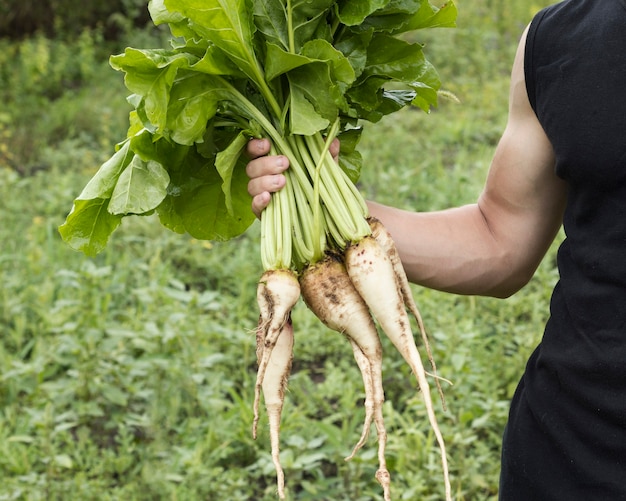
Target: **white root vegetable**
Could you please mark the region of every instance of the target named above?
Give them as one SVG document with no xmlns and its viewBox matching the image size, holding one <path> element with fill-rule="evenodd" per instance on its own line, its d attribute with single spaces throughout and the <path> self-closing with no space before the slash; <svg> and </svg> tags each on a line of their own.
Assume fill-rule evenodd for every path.
<svg viewBox="0 0 626 501">
<path fill-rule="evenodd" d="M 396 279 L 392 263 L 384 249 L 379 245 L 373 237 L 369 236 L 348 246 L 345 252 L 346 268 L 352 282 L 385 333 L 409 365 L 415 376 L 422 394 L 430 423 L 440 448 L 445 484 L 446 500 L 451 501 L 451 490 L 445 444 L 435 416 L 430 390 L 423 365 L 413 337 L 409 318 L 404 305 L 404 298 Z"/>
<path fill-rule="evenodd" d="M 269 422 L 271 450 L 272 459 L 276 470 L 278 495 L 280 499 L 285 499 L 285 484 L 284 473 L 280 461 L 280 424 L 288 378 L 290 374 L 293 358 L 293 349 L 294 341 L 293 328 L 290 318 L 283 325 L 270 356 L 262 384 L 262 390 Z M 266 331 L 263 327 L 263 323 L 260 319 L 257 331 L 257 358 L 259 362 L 265 349 L 265 337 Z"/>
<path fill-rule="evenodd" d="M 390 233 L 384 225 L 377 219 L 373 217 L 369 217 L 368 222 L 372 231 L 372 236 L 384 250 L 392 263 L 398 285 L 401 291 L 405 307 L 411 312 L 417 323 L 428 358 L 432 368 L 436 386 L 442 403 L 443 409 L 446 410 L 446 406 L 445 399 L 437 373 L 437 369 L 421 315 L 413 297 L 407 277 L 394 241 Z"/>
<path fill-rule="evenodd" d="M 256 440 L 259 415 L 259 408 L 262 385 L 272 352 L 285 325 L 289 321 L 290 313 L 300 296 L 300 286 L 296 275 L 293 271 L 284 269 L 278 269 L 265 271 L 259 281 L 257 289 L 257 300 L 260 311 L 260 322 L 259 329 L 262 333 L 263 343 L 258 349 L 258 369 L 255 387 L 254 408 L 254 416 L 252 434 Z"/>
<path fill-rule="evenodd" d="M 354 287 L 341 260 L 336 256 L 328 255 L 323 260 L 307 267 L 300 278 L 302 295 L 306 304 L 327 327 L 345 335 L 351 343 L 354 355 L 362 375 L 366 393 L 365 405 L 366 416 L 361 437 L 347 460 L 351 459 L 366 442 L 373 418 L 376 427 L 378 438 L 378 454 L 379 466 L 376 477 L 383 488 L 385 501 L 390 501 L 390 476 L 386 466 L 385 451 L 387 436 L 382 413 L 382 407 L 384 400 L 384 393 L 382 381 L 382 348 L 376 327 L 366 304 Z"/>
</svg>

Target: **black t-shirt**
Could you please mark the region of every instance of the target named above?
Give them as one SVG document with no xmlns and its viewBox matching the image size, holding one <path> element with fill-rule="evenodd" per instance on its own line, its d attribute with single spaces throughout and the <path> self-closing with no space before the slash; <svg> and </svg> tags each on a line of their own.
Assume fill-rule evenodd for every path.
<svg viewBox="0 0 626 501">
<path fill-rule="evenodd" d="M 540 12 L 531 23 L 526 44 L 525 59 L 526 86 L 531 104 L 554 149 L 556 160 L 556 174 L 567 182 L 568 196 L 564 221 L 565 239 L 558 251 L 559 281 L 552 295 L 549 320 L 541 343 L 531 357 L 514 398 L 504 440 L 500 497 L 502 501 L 523 501 L 578 500 L 591 501 L 626 500 L 626 0 L 566 0 Z"/>
</svg>

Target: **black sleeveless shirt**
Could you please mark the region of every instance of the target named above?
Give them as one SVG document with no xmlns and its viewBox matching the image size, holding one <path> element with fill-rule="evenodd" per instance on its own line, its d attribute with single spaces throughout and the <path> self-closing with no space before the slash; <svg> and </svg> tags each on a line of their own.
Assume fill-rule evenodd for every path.
<svg viewBox="0 0 626 501">
<path fill-rule="evenodd" d="M 563 225 L 566 236 L 557 256 L 560 277 L 551 298 L 550 315 L 542 341 L 531 357 L 514 398 L 504 439 L 500 497 L 502 501 L 541 501 L 560 500 L 603 501 L 626 500 L 626 0 L 567 0 L 540 11 L 531 23 L 526 44 L 525 59 L 526 86 L 531 104 L 553 147 L 556 157 L 556 174 L 567 182 L 568 196 Z"/>
</svg>

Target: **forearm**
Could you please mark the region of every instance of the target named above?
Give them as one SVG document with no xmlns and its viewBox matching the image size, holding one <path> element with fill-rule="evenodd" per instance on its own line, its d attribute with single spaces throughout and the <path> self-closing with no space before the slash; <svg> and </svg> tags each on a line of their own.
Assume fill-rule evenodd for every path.
<svg viewBox="0 0 626 501">
<path fill-rule="evenodd" d="M 431 288 L 454 293 L 506 297 L 515 292 L 527 282 L 536 268 L 536 263 L 522 261 L 507 242 L 498 241 L 477 203 L 443 211 L 419 213 L 405 211 L 368 201 L 371 215 L 380 219 L 392 234 L 408 277 L 411 282 Z"/>
</svg>

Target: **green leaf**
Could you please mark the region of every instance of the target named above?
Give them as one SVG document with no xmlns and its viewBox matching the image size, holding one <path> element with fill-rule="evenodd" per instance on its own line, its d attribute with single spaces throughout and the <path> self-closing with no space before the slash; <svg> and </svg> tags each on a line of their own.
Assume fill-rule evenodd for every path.
<svg viewBox="0 0 626 501">
<path fill-rule="evenodd" d="M 347 88 L 355 79 L 355 73 L 347 57 L 340 51 L 335 48 L 328 42 L 324 40 L 311 40 L 303 46 L 300 54 L 294 54 L 287 51 L 274 44 L 267 44 L 265 66 L 266 78 L 270 81 L 277 77 L 290 71 L 317 62 L 328 63 L 330 79 L 333 83 L 340 82 Z"/>
<path fill-rule="evenodd" d="M 197 58 L 189 54 L 180 53 L 161 49 L 150 49 L 142 50 L 127 48 L 124 54 L 110 57 L 110 63 L 113 68 L 125 72 L 125 83 L 129 90 L 142 97 L 141 104 L 137 108 L 147 122 L 153 126 L 157 132 L 165 128 L 167 117 L 167 112 L 170 95 L 170 90 L 180 67 L 187 67 L 197 62 Z"/>
<path fill-rule="evenodd" d="M 235 65 L 231 61 L 224 53 L 223 51 L 214 45 L 209 45 L 206 49 L 200 60 L 196 63 L 190 66 L 190 69 L 197 72 L 215 75 L 231 76 L 238 78 L 242 78 L 246 75 Z"/>
<path fill-rule="evenodd" d="M 168 196 L 158 210 L 161 219 L 168 228 L 178 232 L 186 231 L 195 238 L 209 240 L 227 240 L 239 235 L 248 228 L 256 218 L 251 210 L 251 198 L 247 191 L 248 178 L 243 164 L 233 169 L 230 181 L 230 193 L 232 208 L 232 216 L 226 205 L 226 196 L 223 189 L 224 181 L 215 167 L 213 158 L 205 158 L 192 148 L 180 168 L 170 172 L 171 181 L 168 191 Z"/>
<path fill-rule="evenodd" d="M 106 199 L 110 198 L 121 172 L 129 164 L 133 157 L 130 151 L 130 142 L 126 141 L 111 158 L 104 163 L 84 188 L 78 198 L 84 200 L 99 198 Z"/>
<path fill-rule="evenodd" d="M 426 110 L 437 103 L 437 90 L 440 85 L 439 77 L 431 64 L 426 60 L 419 44 L 412 44 L 385 34 L 375 34 L 369 47 L 366 65 L 357 84 L 347 92 L 352 103 L 363 112 L 363 117 L 374 122 L 383 115 L 399 110 L 401 101 L 408 102 L 405 96 L 397 93 L 383 91 L 383 85 L 391 82 L 404 85 L 416 93 L 415 104 Z"/>
<path fill-rule="evenodd" d="M 367 56 L 367 48 L 373 35 L 373 31 L 365 31 L 361 32 L 350 32 L 334 45 L 347 58 L 351 65 L 356 78 L 360 76 L 366 66 Z"/>
<path fill-rule="evenodd" d="M 37 440 L 33 437 L 28 435 L 12 435 L 14 436 L 9 436 L 7 440 L 8 443 L 26 443 L 28 444 L 33 443 Z"/>
<path fill-rule="evenodd" d="M 63 468 L 68 469 L 72 469 L 74 464 L 73 464 L 71 457 L 66 454 L 59 454 L 61 455 L 56 455 L 54 456 L 54 460 L 55 464 Z"/>
<path fill-rule="evenodd" d="M 186 232 L 182 218 L 175 209 L 174 204 L 174 198 L 168 195 L 157 208 L 156 211 L 160 221 L 163 226 L 176 233 L 183 234 Z"/>
<path fill-rule="evenodd" d="M 174 142 L 185 145 L 191 145 L 197 142 L 201 142 L 206 130 L 208 121 L 216 114 L 220 96 L 219 90 L 214 87 L 214 80 L 202 74 L 198 74 L 177 83 L 172 90 L 172 98 L 167 115 L 167 135 Z"/>
<path fill-rule="evenodd" d="M 169 23 L 174 23 L 176 24 L 182 22 L 185 18 L 179 13 L 173 13 L 167 10 L 165 6 L 164 0 L 149 0 L 148 7 L 149 12 L 153 21 L 155 25 L 159 25 Z"/>
<path fill-rule="evenodd" d="M 178 197 L 173 200 L 175 210 L 180 216 L 186 231 L 195 238 L 204 240 L 221 241 L 226 241 L 239 235 L 245 231 L 256 218 L 250 208 L 251 200 L 248 196 L 246 201 L 247 211 L 233 210 L 234 216 L 230 215 L 226 207 L 224 194 L 220 183 L 217 179 L 216 182 L 204 184 L 188 194 L 184 197 Z M 241 199 L 233 195 L 233 207 L 241 205 Z"/>
<path fill-rule="evenodd" d="M 330 79 L 327 65 L 323 63 L 313 63 L 304 67 L 296 69 L 288 74 L 288 79 L 290 86 L 290 125 L 292 134 L 311 135 L 324 129 L 338 117 L 338 107 L 335 102 L 335 97 L 342 97 L 339 93 L 337 88 Z"/>
<path fill-rule="evenodd" d="M 102 394 L 105 399 L 114 404 L 118 405 L 122 407 L 126 406 L 128 402 L 128 395 L 123 390 L 118 387 L 111 384 L 103 384 L 101 388 Z"/>
<path fill-rule="evenodd" d="M 322 117 L 317 113 L 314 107 L 307 98 L 305 92 L 301 89 L 297 87 L 297 83 L 293 82 L 291 84 L 292 89 L 290 97 L 291 130 L 292 134 L 308 135 L 312 135 L 327 128 L 330 124 L 329 120 Z"/>
<path fill-rule="evenodd" d="M 138 214 L 143 214 L 155 209 L 163 200 L 166 196 L 170 178 L 167 172 L 161 164 L 155 161 L 145 161 L 136 155 L 130 164 L 121 174 L 113 191 L 108 209 L 110 213 L 115 215 Z"/>
<path fill-rule="evenodd" d="M 356 76 L 349 59 L 340 51 L 334 47 L 328 42 L 324 40 L 311 40 L 302 47 L 302 54 L 312 60 L 325 62 L 329 65 L 331 80 L 341 84 L 342 90 L 347 88 L 355 81 Z"/>
<path fill-rule="evenodd" d="M 252 42 L 253 26 L 250 5 L 244 0 L 165 0 L 165 5 L 171 12 L 180 12 L 189 19 L 191 28 L 204 38 L 212 42 L 231 58 L 237 67 L 259 85 L 261 73 Z"/>
<path fill-rule="evenodd" d="M 399 82 L 411 83 L 423 77 L 425 60 L 421 45 L 406 42 L 385 34 L 377 34 L 373 37 L 368 49 L 366 66 L 360 79 L 364 80 L 372 76 L 385 78 Z"/>
<path fill-rule="evenodd" d="M 293 29 L 295 44 L 295 50 L 299 51 L 302 46 L 307 42 L 316 39 L 326 40 L 330 42 L 332 38 L 331 32 L 327 20 L 335 6 L 337 0 L 292 0 L 292 7 Z"/>
<path fill-rule="evenodd" d="M 285 51 L 289 51 L 289 33 L 287 23 L 286 3 L 282 0 L 268 0 L 260 2 L 259 1 L 253 2 L 255 24 L 260 33 L 262 33 L 267 44 L 273 44 L 283 48 Z"/>
<path fill-rule="evenodd" d="M 404 27 L 402 31 L 410 31 L 427 28 L 450 27 L 455 27 L 458 11 L 455 2 L 450 0 L 439 8 L 434 7 L 427 1 L 423 1 L 419 10 Z"/>
<path fill-rule="evenodd" d="M 222 188 L 225 198 L 225 203 L 228 213 L 232 217 L 236 216 L 233 207 L 231 188 L 233 173 L 244 150 L 248 142 L 248 138 L 243 132 L 237 135 L 227 148 L 217 154 L 215 162 L 215 166 L 223 181 Z"/>
<path fill-rule="evenodd" d="M 59 231 L 64 241 L 76 250 L 81 251 L 89 256 L 94 256 L 104 249 L 110 236 L 121 222 L 122 216 L 110 214 L 107 209 L 108 199 L 97 198 L 88 200 L 75 200 L 73 207 L 64 224 L 59 227 Z"/>
<path fill-rule="evenodd" d="M 163 0 L 149 0 L 148 9 L 151 17 L 155 25 L 168 24 L 171 32 L 175 37 L 183 37 L 192 38 L 195 34 L 189 27 L 185 18 L 179 13 L 171 12 L 167 9 Z"/>
<path fill-rule="evenodd" d="M 293 49 L 293 53 L 299 53 L 304 44 L 313 39 L 325 39 L 330 41 L 331 37 L 330 29 L 326 20 L 335 2 L 334 0 L 292 0 L 291 5 L 291 13 L 293 30 L 291 34 L 293 39 L 294 47 L 290 47 L 290 36 L 288 22 L 288 14 L 284 0 L 254 1 L 254 16 L 255 24 L 266 42 L 277 45 L 289 52 Z"/>
<path fill-rule="evenodd" d="M 409 85 L 415 90 L 416 94 L 412 104 L 419 107 L 425 111 L 429 110 L 431 106 L 437 106 L 438 96 L 437 91 L 440 87 L 440 81 L 439 76 L 435 69 L 430 62 L 425 61 L 422 68 L 423 72 L 420 77 Z"/>
<path fill-rule="evenodd" d="M 291 132 L 295 134 L 310 135 L 322 130 L 335 120 L 340 111 L 348 111 L 348 103 L 344 96 L 345 90 L 355 80 L 355 75 L 349 62 L 343 54 L 324 41 L 320 40 L 305 44 L 303 52 L 311 62 L 305 65 L 293 69 L 287 73 L 290 91 L 290 118 Z"/>
<path fill-rule="evenodd" d="M 373 30 L 376 32 L 394 33 L 403 31 L 413 15 L 418 12 L 420 8 L 424 3 L 428 3 L 428 0 L 392 0 L 379 10 L 373 13 L 359 25 L 359 30 Z"/>
<path fill-rule="evenodd" d="M 265 75 L 268 81 L 270 81 L 296 68 L 309 64 L 313 61 L 308 57 L 298 54 L 291 53 L 275 44 L 269 42 L 266 49 L 265 68 Z"/>
<path fill-rule="evenodd" d="M 362 135 L 362 128 L 349 128 L 340 133 L 338 136 L 341 146 L 341 154 L 339 157 L 339 163 L 341 167 L 353 183 L 355 183 L 359 180 L 362 164 L 362 158 L 360 153 L 358 152 L 357 147 Z"/>
<path fill-rule="evenodd" d="M 188 154 L 190 147 L 169 141 L 162 138 L 157 140 L 149 132 L 144 130 L 131 138 L 130 141 L 132 151 L 144 161 L 153 160 L 163 165 L 168 171 L 178 168 L 185 160 Z"/>
<path fill-rule="evenodd" d="M 376 11 L 386 6 L 390 0 L 361 0 L 359 1 L 345 0 L 339 3 L 339 18 L 344 25 L 351 26 L 360 25 L 366 18 Z"/>
</svg>

